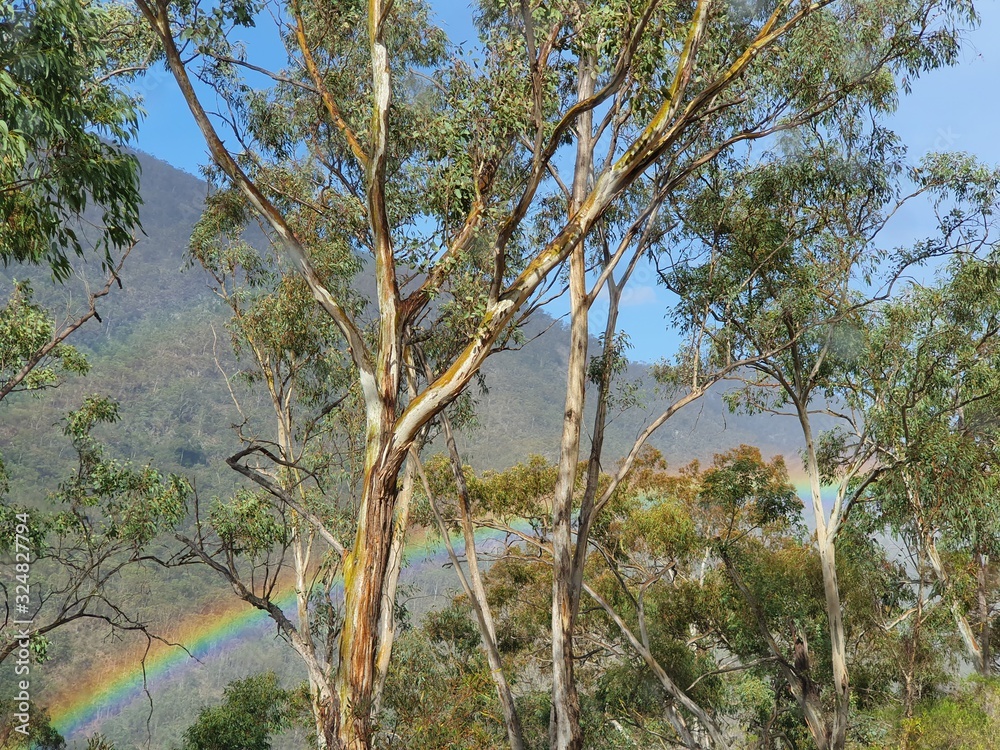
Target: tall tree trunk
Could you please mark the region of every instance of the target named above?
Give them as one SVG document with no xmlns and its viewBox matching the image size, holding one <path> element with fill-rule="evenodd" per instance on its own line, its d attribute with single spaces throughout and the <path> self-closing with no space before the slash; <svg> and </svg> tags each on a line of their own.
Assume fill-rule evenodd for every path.
<svg viewBox="0 0 1000 750">
<path fill-rule="evenodd" d="M 830 735 L 830 750 L 841 750 L 845 748 L 850 706 L 849 676 L 846 661 L 846 637 L 843 619 L 836 564 L 834 539 L 824 537 L 822 541 L 818 540 L 824 584 L 824 590 L 831 642 L 831 653 L 834 682 L 835 705 Z"/>
<path fill-rule="evenodd" d="M 912 718 L 914 709 L 919 698 L 919 680 L 917 679 L 918 659 L 923 617 L 924 577 L 925 571 L 922 559 L 918 564 L 918 586 L 913 624 L 910 634 L 904 638 L 905 654 L 905 665 L 903 669 L 904 692 L 903 697 L 904 717 Z"/>
<path fill-rule="evenodd" d="M 550 745 L 553 750 L 579 750 L 583 743 L 580 725 L 580 712 L 573 665 L 574 597 L 573 585 L 575 549 L 572 532 L 572 509 L 584 408 L 587 361 L 589 303 L 586 278 L 586 248 L 581 238 L 570 254 L 570 286 L 571 322 L 567 385 L 558 474 L 553 499 L 553 568 L 552 647 L 553 666 L 552 709 L 550 720 Z M 577 152 L 569 211 L 571 216 L 578 211 L 587 193 L 593 158 L 592 112 L 588 110 L 577 120 Z M 578 98 L 582 101 L 593 95 L 595 83 L 593 57 L 585 52 L 580 58 L 579 69 Z"/>
<path fill-rule="evenodd" d="M 812 503 L 816 527 L 816 543 L 820 559 L 831 649 L 831 661 L 834 684 L 834 710 L 829 730 L 828 747 L 832 750 L 842 750 L 845 746 L 850 707 L 850 694 L 849 675 L 846 660 L 846 640 L 836 563 L 836 531 L 839 527 L 841 519 L 830 519 L 829 526 L 821 495 L 820 475 L 814 440 L 805 400 L 799 399 L 796 404 L 805 441 L 807 470 L 809 477 Z"/>
<path fill-rule="evenodd" d="M 344 589 L 344 621 L 339 643 L 339 665 L 336 678 L 339 712 L 338 739 L 342 750 L 368 750 L 371 746 L 372 714 L 378 677 L 377 661 L 380 627 L 384 602 L 383 594 L 393 548 L 397 497 L 398 459 L 390 460 L 388 449 L 379 447 L 389 444 L 391 421 L 387 418 L 383 424 L 383 440 L 370 441 L 358 527 L 353 548 L 346 554 L 343 567 Z"/>
<path fill-rule="evenodd" d="M 385 583 L 376 662 L 377 678 L 373 703 L 373 714 L 377 714 L 381 707 L 396 631 L 396 616 L 395 606 L 399 577 L 401 571 L 410 506 L 413 492 L 416 471 L 412 461 L 408 461 L 404 470 L 402 484 L 397 501 L 396 516 L 389 556 L 389 564 Z"/>
<path fill-rule="evenodd" d="M 980 674 L 985 677 L 989 677 L 991 672 L 991 664 L 992 658 L 990 650 L 991 627 L 990 614 L 990 609 L 988 601 L 988 576 L 989 556 L 980 551 L 976 551 L 975 556 L 977 567 L 977 594 L 979 614 L 979 634 Z"/>
<path fill-rule="evenodd" d="M 596 395 L 596 410 L 593 423 L 592 437 L 584 490 L 580 508 L 571 587 L 572 611 L 574 618 L 578 615 L 583 587 L 583 573 L 589 546 L 589 533 L 595 515 L 594 511 L 601 471 L 601 462 L 613 368 L 614 344 L 621 290 L 611 277 L 607 282 L 609 307 L 604 333 L 604 348 L 601 354 L 603 363 Z"/>
<path fill-rule="evenodd" d="M 944 588 L 950 602 L 949 608 L 968 656 L 977 673 L 984 674 L 985 666 L 980 643 L 976 636 L 972 626 L 953 594 L 951 580 L 944 566 L 932 535 L 928 532 L 924 531 L 926 549 L 928 558 L 935 575 Z"/>
<path fill-rule="evenodd" d="M 337 678 L 340 716 L 339 737 L 343 750 L 367 750 L 371 744 L 372 722 L 379 672 L 377 665 L 385 588 L 392 557 L 398 494 L 397 477 L 410 445 L 398 448 L 394 441 L 404 351 L 399 292 L 385 190 L 388 149 L 389 115 L 392 87 L 388 52 L 384 40 L 385 21 L 392 2 L 369 0 L 367 19 L 371 54 L 372 94 L 368 161 L 364 164 L 367 217 L 371 232 L 379 315 L 374 380 L 363 386 L 366 408 L 366 442 L 365 479 L 354 546 L 344 561 L 345 616 L 340 644 Z"/>
<path fill-rule="evenodd" d="M 550 745 L 553 750 L 578 750 L 583 746 L 579 720 L 579 704 L 574 675 L 573 654 L 573 635 L 574 627 L 572 585 L 574 548 L 572 532 L 572 504 L 579 450 L 579 441 L 584 399 L 587 341 L 587 317 L 585 313 L 573 315 L 567 389 L 559 470 L 553 500 L 553 568 L 552 647 L 553 666 L 552 711 L 550 722 Z M 583 285 L 583 257 L 582 244 L 572 257 L 571 286 Z"/>
<path fill-rule="evenodd" d="M 388 569 L 384 586 L 383 606 L 379 631 L 378 649 L 376 660 L 376 681 L 372 710 L 373 716 L 380 710 L 389 668 L 396 630 L 395 605 L 399 577 L 401 570 L 410 509 L 418 469 L 416 458 L 408 458 L 406 464 L 396 505 L 396 518 L 389 555 Z M 411 400 L 417 396 L 416 371 L 412 351 L 409 347 L 404 347 L 407 392 Z M 414 456 L 418 456 L 426 435 L 423 430 L 410 453 Z"/>
</svg>

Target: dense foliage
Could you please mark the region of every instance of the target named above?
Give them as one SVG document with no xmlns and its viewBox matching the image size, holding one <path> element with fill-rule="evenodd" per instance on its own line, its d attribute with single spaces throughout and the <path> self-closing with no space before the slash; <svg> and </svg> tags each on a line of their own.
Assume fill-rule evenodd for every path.
<svg viewBox="0 0 1000 750">
<path fill-rule="evenodd" d="M 993 716 L 998 535 L 995 507 L 1000 304 L 994 225 L 1000 174 L 964 154 L 931 154 L 915 166 L 884 121 L 913 77 L 956 60 L 963 26 L 976 22 L 974 6 L 961 0 L 737 2 L 480 2 L 474 14 L 480 42 L 471 53 L 451 44 L 422 1 L 263 4 L 145 1 L 117 4 L 48 0 L 0 9 L 0 252 L 6 262 L 47 266 L 63 281 L 90 241 L 102 261 L 106 285 L 63 325 L 22 280 L 0 313 L 0 399 L 9 416 L 34 415 L 6 433 L 33 436 L 2 475 L 1 549 L 9 559 L 24 536 L 39 578 L 29 637 L 32 665 L 47 660 L 57 632 L 90 621 L 161 641 L 162 600 L 207 600 L 222 588 L 266 616 L 293 654 L 284 686 L 274 673 L 234 681 L 179 739 L 186 748 L 267 748 L 291 724 L 319 749 L 548 747 L 843 748 L 942 745 L 935 723 L 949 718 L 967 746 L 978 747 Z M 212 160 L 204 203 L 183 195 L 185 222 L 167 229 L 207 277 L 214 301 L 192 295 L 146 256 L 134 273 L 161 280 L 146 309 L 114 303 L 138 219 L 134 159 L 118 151 L 136 129 L 136 101 L 122 85 L 163 64 L 195 120 Z M 556 426 L 540 457 L 523 444 L 493 449 L 503 437 L 489 397 L 490 359 L 525 361 L 549 296 L 568 296 L 565 348 L 526 372 L 522 388 L 541 380 Z M 651 271 L 671 294 L 670 322 L 680 349 L 648 372 L 657 390 L 637 384 L 617 315 L 639 269 Z M 807 487 L 803 504 L 774 445 L 714 444 L 696 418 L 675 418 L 723 392 L 732 412 L 790 417 Z M 441 540 L 459 594 L 419 615 L 404 583 L 409 541 L 420 533 Z M 649 443 L 665 423 L 698 432 L 697 461 L 674 471 Z M 906 248 L 887 247 L 882 231 L 908 203 L 926 211 L 929 235 Z M 238 34 L 271 17 L 284 52 L 275 70 L 253 61 Z M 71 382 L 94 362 L 122 398 L 87 395 Z M 468 435 L 479 422 L 495 468 L 468 467 Z M 61 438 L 26 400 L 42 394 L 63 412 Z M 9 594 L 1 661 L 19 645 Z M 100 338 L 75 333 L 102 314 L 110 319 Z M 630 421 L 630 439 L 611 442 L 614 421 Z M 982 676 L 963 686 L 957 676 L 968 663 Z M 96 233 L 77 233 L 99 207 Z M 193 718 L 195 694 L 178 699 Z"/>
<path fill-rule="evenodd" d="M 71 272 L 70 255 L 83 255 L 89 243 L 83 220 L 98 211 L 98 243 L 108 268 L 115 267 L 115 252 L 127 247 L 138 224 L 138 166 L 134 157 L 120 150 L 135 134 L 138 118 L 135 102 L 107 79 L 125 73 L 123 48 L 110 45 L 107 37 L 114 34 L 115 13 L 104 6 L 68 0 L 5 0 L 0 7 L 0 216 L 0 248 L 5 266 L 12 261 L 49 264 L 56 279 L 65 279 Z"/>
</svg>

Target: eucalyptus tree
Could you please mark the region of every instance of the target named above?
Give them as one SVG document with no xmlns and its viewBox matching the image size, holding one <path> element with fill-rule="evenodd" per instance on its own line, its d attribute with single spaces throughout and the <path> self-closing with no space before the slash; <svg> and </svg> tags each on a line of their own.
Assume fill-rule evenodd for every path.
<svg viewBox="0 0 1000 750">
<path fill-rule="evenodd" d="M 709 356 L 713 311 L 710 306 L 685 308 L 682 325 L 687 335 L 676 366 L 659 372 L 677 388 L 677 400 L 644 429 L 608 486 L 599 489 L 604 432 L 614 376 L 622 371 L 624 340 L 617 323 L 619 303 L 639 261 L 678 237 L 670 229 L 705 207 L 687 203 L 683 180 L 711 173 L 714 164 L 732 161 L 721 169 L 734 169 L 756 140 L 792 130 L 787 140 L 794 142 L 800 129 L 818 128 L 826 139 L 858 148 L 860 120 L 877 122 L 896 105 L 897 87 L 892 74 L 906 68 L 910 75 L 952 59 L 926 19 L 900 36 L 881 40 L 860 29 L 858 35 L 844 34 L 840 25 L 887 11 L 856 5 L 849 9 L 827 8 L 805 20 L 801 37 L 791 34 L 786 44 L 799 79 L 784 78 L 786 71 L 778 70 L 775 77 L 732 83 L 726 112 L 709 120 L 648 168 L 569 253 L 570 348 L 558 483 L 553 500 L 553 599 L 552 622 L 553 685 L 552 746 L 576 747 L 581 743 L 573 673 L 573 631 L 581 600 L 590 529 L 653 432 L 682 407 L 701 397 L 714 383 L 757 359 L 780 353 L 788 342 L 774 341 L 771 348 L 749 351 L 724 359 Z M 578 118 L 572 177 L 556 178 L 567 215 L 572 216 L 585 198 L 590 178 L 613 163 L 614 147 L 605 152 L 604 138 L 616 145 L 627 131 L 627 121 L 610 114 L 597 124 L 586 111 Z M 578 99 L 585 100 L 594 92 L 594 75 L 601 76 L 606 18 L 594 30 L 583 22 L 575 39 Z M 739 12 L 716 15 L 708 11 L 711 32 L 699 41 L 702 56 L 724 58 L 731 48 L 730 25 L 742 22 Z M 585 483 L 581 490 L 576 486 L 587 379 L 594 385 L 596 406 Z M 588 361 L 589 323 L 596 299 L 605 291 L 608 310 L 601 336 L 602 351 Z M 819 37 L 831 47 L 820 64 L 800 42 Z M 882 186 L 869 185 L 868 199 L 878 203 L 894 176 L 891 155 Z M 882 20 L 897 23 L 917 8 L 894 7 Z M 734 289 L 750 282 L 760 269 L 749 264 L 745 278 L 728 277 Z M 769 98 L 774 86 L 788 86 L 789 99 Z M 544 213 L 540 218 L 548 236 L 553 234 L 553 216 Z M 899 10 L 903 15 L 888 21 Z"/>
<path fill-rule="evenodd" d="M 0 11 L 0 260 L 28 272 L 39 266 L 47 267 L 58 282 L 69 278 L 75 258 L 95 255 L 106 275 L 101 287 L 86 290 L 84 307 L 61 321 L 36 301 L 29 281 L 15 281 L 0 314 L 0 400 L 39 396 L 71 375 L 87 374 L 90 365 L 82 353 L 66 340 L 91 319 L 101 320 L 96 306 L 116 284 L 139 225 L 138 161 L 124 150 L 135 134 L 139 112 L 135 100 L 123 87 L 140 68 L 135 36 L 124 39 L 120 32 L 130 16 L 123 7 L 72 0 L 3 0 Z M 24 504 L 10 497 L 10 474 L 0 460 L 0 515 L 4 523 L 0 553 L 17 573 L 16 582 L 5 583 L 0 638 L 0 661 L 19 651 L 27 634 L 32 659 L 45 659 L 49 634 L 63 625 L 89 620 L 105 622 L 115 631 L 137 631 L 155 639 L 145 623 L 122 599 L 117 585 L 134 567 L 175 561 L 164 555 L 159 532 L 177 524 L 183 516 L 189 487 L 182 479 L 112 458 L 91 432 L 100 425 L 117 421 L 117 404 L 93 395 L 65 417 L 63 431 L 75 450 L 76 470 L 46 497 L 51 507 Z M 34 563 L 34 578 L 28 582 L 26 561 Z"/>
<path fill-rule="evenodd" d="M 241 447 L 227 464 L 254 483 L 257 490 L 240 489 L 226 501 L 215 498 L 206 514 L 196 507 L 196 536 L 177 535 L 193 556 L 219 573 L 243 598 L 267 611 L 277 622 L 305 667 L 316 734 L 326 740 L 328 705 L 322 698 L 331 692 L 335 663 L 335 640 L 340 624 L 334 591 L 346 540 L 352 533 L 363 452 L 360 397 L 346 370 L 338 332 L 330 319 L 313 304 L 302 278 L 283 270 L 272 252 L 259 252 L 243 237 L 249 218 L 244 205 L 225 190 L 209 196 L 206 209 L 191 238 L 190 255 L 210 274 L 212 290 L 231 311 L 227 329 L 239 371 L 225 376 L 240 420 L 234 427 Z M 327 254 L 316 265 L 327 286 L 350 298 L 349 283 L 353 266 L 349 248 L 333 239 L 327 240 Z M 269 597 L 291 576 L 296 599 L 296 618 L 288 619 L 279 607 L 269 606 Z M 401 562 L 401 534 L 396 536 L 395 575 Z M 259 389 L 264 399 L 254 398 Z"/>
<path fill-rule="evenodd" d="M 596 549 L 589 564 L 594 579 L 583 584 L 585 592 L 603 611 L 627 651 L 631 649 L 660 684 L 666 700 L 662 709 L 679 745 L 689 748 L 739 746 L 745 733 L 722 696 L 721 676 L 756 670 L 773 658 L 769 653 L 760 658 L 747 647 L 747 634 L 737 632 L 743 616 L 731 609 L 732 593 L 725 590 L 725 577 L 720 575 L 721 562 L 749 539 L 757 543 L 744 555 L 768 559 L 775 571 L 780 568 L 771 555 L 795 554 L 799 507 L 781 457 L 764 463 L 758 450 L 745 445 L 716 457 L 704 472 L 696 462 L 671 475 L 659 452 L 647 448 L 618 492 L 590 543 Z M 795 596 L 772 580 L 773 602 L 794 600 Z"/>
<path fill-rule="evenodd" d="M 832 662 L 831 711 L 808 710 L 805 692 L 801 697 L 807 722 L 818 747 L 844 747 L 849 720 L 850 692 L 843 612 L 836 560 L 837 544 L 853 507 L 889 465 L 878 462 L 879 444 L 858 410 L 850 407 L 850 372 L 863 353 L 872 307 L 888 295 L 894 276 L 915 260 L 949 253 L 968 252 L 990 241 L 990 217 L 997 198 L 994 177 L 967 160 L 931 157 L 908 173 L 912 192 L 904 193 L 902 152 L 892 136 L 879 128 L 858 128 L 856 120 L 848 138 L 829 143 L 821 129 L 805 130 L 785 158 L 732 171 L 715 170 L 694 188 L 689 205 L 696 206 L 681 229 L 698 253 L 707 248 L 708 262 L 690 262 L 690 256 L 675 257 L 662 279 L 681 296 L 679 316 L 711 307 L 717 325 L 707 333 L 717 359 L 753 359 L 739 378 L 743 386 L 728 395 L 732 409 L 789 413 L 798 420 L 803 436 L 803 461 L 809 480 L 817 550 L 822 564 Z M 902 204 L 925 193 L 942 209 L 939 235 L 892 260 L 878 244 L 882 230 Z M 821 413 L 841 420 L 843 428 L 816 434 L 815 415 Z M 824 504 L 821 486 L 833 482 L 837 491 L 829 511 Z M 888 269 L 889 279 L 880 287 L 875 280 Z"/>
<path fill-rule="evenodd" d="M 364 477 L 354 540 L 344 552 L 345 610 L 335 686 L 328 696 L 330 734 L 344 747 L 369 747 L 374 693 L 381 676 L 379 627 L 398 511 L 398 475 L 422 429 L 456 398 L 568 259 L 574 305 L 589 297 L 584 288 L 586 241 L 602 218 L 657 164 L 657 191 L 669 198 L 691 173 L 742 143 L 809 122 L 863 91 L 887 104 L 895 98 L 894 72 L 908 76 L 955 59 L 957 25 L 974 19 L 968 2 L 864 2 L 684 3 L 482 3 L 476 15 L 482 42 L 481 61 L 463 58 L 429 22 L 428 8 L 419 2 L 290 3 L 272 8 L 288 59 L 282 71 L 251 61 L 233 29 L 254 23 L 261 6 L 240 1 L 213 4 L 136 0 L 208 146 L 220 186 L 238 192 L 304 279 L 316 303 L 337 326 L 350 356 L 366 413 Z M 552 746 L 579 747 L 582 741 L 573 683 L 570 502 L 579 432 L 581 368 L 586 369 L 584 315 L 574 317 L 570 398 L 556 518 L 554 656 Z M 330 233 L 349 237 L 354 252 L 371 257 L 373 325 L 368 329 L 315 267 L 323 252 L 308 239 Z M 429 378 L 417 371 L 411 395 L 406 375 L 409 343 L 434 324 L 449 326 L 456 353 L 435 363 Z M 213 117 L 203 103 L 196 76 L 213 88 L 224 111 Z M 531 220 L 547 212 L 557 218 L 536 233 Z M 264 77 L 271 89 L 244 82 L 242 74 Z M 301 226 L 306 216 L 320 228 L 304 237 Z M 563 162 L 573 159 L 572 176 L 562 177 Z"/>
<path fill-rule="evenodd" d="M 118 404 L 93 395 L 64 419 L 64 434 L 71 439 L 78 460 L 76 472 L 47 497 L 54 509 L 33 507 L 11 500 L 9 468 L 0 459 L 0 516 L 4 523 L 0 554 L 17 572 L 18 586 L 3 584 L 4 606 L 0 629 L 0 662 L 22 647 L 27 633 L 33 659 L 44 660 L 49 636 L 56 628 L 84 619 L 101 620 L 116 630 L 138 631 L 153 639 L 144 622 L 127 608 L 114 588 L 126 568 L 167 561 L 156 556 L 159 529 L 173 527 L 184 514 L 188 485 L 177 476 L 164 477 L 150 466 L 138 468 L 106 456 L 106 449 L 90 434 L 97 425 L 118 421 Z M 0 312 L 0 402 L 23 393 L 37 397 L 47 389 L 57 387 L 67 375 L 88 373 L 89 363 L 83 354 L 65 340 L 89 319 L 97 316 L 96 302 L 108 293 L 113 283 L 113 275 L 101 290 L 89 296 L 89 310 L 60 326 L 45 309 L 33 301 L 30 283 L 16 283 L 10 298 Z M 27 562 L 34 562 L 36 579 L 28 583 Z"/>
<path fill-rule="evenodd" d="M 780 457 L 765 463 L 757 449 L 744 446 L 717 457 L 705 470 L 695 464 L 670 472 L 658 452 L 646 448 L 593 527 L 583 592 L 595 606 L 583 606 L 577 624 L 577 677 L 589 746 L 642 746 L 662 742 L 681 747 L 777 747 L 810 742 L 800 706 L 787 686 L 804 693 L 811 711 L 824 712 L 819 691 L 832 672 L 825 634 L 825 605 L 819 558 L 801 521 L 801 507 Z M 468 495 L 480 524 L 503 531 L 510 539 L 483 577 L 503 664 L 517 678 L 516 687 L 525 744 L 537 744 L 539 727 L 531 702 L 538 700 L 537 672 L 546 658 L 551 542 L 549 510 L 558 468 L 538 459 L 502 472 L 467 473 Z M 883 669 L 882 625 L 898 615 L 900 605 L 892 593 L 897 572 L 874 542 L 853 533 L 842 562 L 846 599 L 856 616 L 848 633 L 850 651 L 865 653 L 865 708 L 882 708 L 893 699 L 894 671 Z M 472 652 L 487 636 L 478 637 L 462 614 L 477 606 L 471 596 L 462 596 L 437 619 L 440 633 L 464 652 Z M 444 456 L 427 461 L 426 472 L 442 516 L 460 523 L 452 473 Z M 617 730 L 600 734 L 594 725 L 603 723 Z M 469 723 L 488 728 L 491 723 L 465 718 Z M 600 485 L 606 488 L 613 477 L 603 474 Z M 446 661 L 443 670 L 459 668 Z"/>
<path fill-rule="evenodd" d="M 0 541 L 0 552 L 18 574 L 13 582 L 3 582 L 4 604 L 0 627 L 0 662 L 19 652 L 27 638 L 32 659 L 45 660 L 49 634 L 66 624 L 88 620 L 104 622 L 115 632 L 134 632 L 151 640 L 164 640 L 149 630 L 147 623 L 124 603 L 117 588 L 128 571 L 141 566 L 149 567 L 176 564 L 180 559 L 163 547 L 166 532 L 178 526 L 186 516 L 190 487 L 183 478 L 114 458 L 92 432 L 101 425 L 113 423 L 118 420 L 118 405 L 106 398 L 92 396 L 63 419 L 63 433 L 72 442 L 77 468 L 47 497 L 52 509 L 4 502 L 0 509 L 3 531 Z M 5 470 L 0 470 L 0 492 L 7 495 L 9 478 Z"/>
<path fill-rule="evenodd" d="M 56 281 L 65 281 L 71 272 L 71 256 L 86 256 L 91 249 L 97 251 L 108 277 L 101 289 L 87 293 L 87 309 L 61 324 L 34 301 L 30 283 L 16 281 L 0 317 L 0 400 L 16 391 L 35 391 L 56 385 L 62 375 L 86 373 L 87 363 L 65 339 L 92 318 L 101 319 L 95 305 L 118 283 L 122 262 L 135 242 L 139 208 L 138 161 L 123 149 L 135 135 L 138 117 L 137 101 L 122 88 L 136 74 L 135 51 L 120 38 L 117 26 L 128 18 L 124 8 L 62 0 L 5 0 L 0 6 L 0 211 L 0 257 L 4 265 L 49 266 Z"/>
<path fill-rule="evenodd" d="M 930 572 L 941 600 L 948 605 L 967 657 L 979 674 L 990 675 L 994 658 L 991 652 L 993 608 L 990 562 L 1000 553 L 996 491 L 997 439 L 992 407 L 1000 388 L 997 375 L 1000 362 L 1000 303 L 996 288 L 996 258 L 960 257 L 949 263 L 930 287 L 914 284 L 880 313 L 871 329 L 871 344 L 857 366 L 852 388 L 856 407 L 862 409 L 872 439 L 878 443 L 878 463 L 892 468 L 868 491 L 864 514 L 874 530 L 886 529 L 903 538 Z M 944 562 L 943 549 L 968 561 L 969 574 Z"/>
<path fill-rule="evenodd" d="M 66 279 L 71 272 L 70 255 L 83 255 L 88 241 L 85 226 L 93 222 L 87 208 L 97 209 L 96 240 L 108 270 L 115 268 L 115 254 L 131 245 L 133 232 L 138 225 L 138 162 L 121 148 L 135 135 L 138 117 L 135 101 L 118 84 L 130 74 L 129 53 L 113 43 L 113 12 L 101 4 L 87 4 L 69 0 L 4 0 L 0 8 L 0 212 L 5 217 L 0 227 L 0 253 L 6 266 L 10 261 L 49 264 L 56 279 Z"/>
<path fill-rule="evenodd" d="M 271 671 L 231 682 L 224 690 L 224 703 L 200 709 L 197 720 L 185 730 L 182 750 L 233 750 L 238 747 L 247 750 L 270 750 L 272 736 L 289 727 L 295 714 L 294 694 L 279 687 L 277 676 Z"/>
</svg>

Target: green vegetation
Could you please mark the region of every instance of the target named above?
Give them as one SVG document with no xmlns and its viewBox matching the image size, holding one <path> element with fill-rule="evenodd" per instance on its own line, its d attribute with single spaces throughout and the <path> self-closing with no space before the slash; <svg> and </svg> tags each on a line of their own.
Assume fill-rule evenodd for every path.
<svg viewBox="0 0 1000 750">
<path fill-rule="evenodd" d="M 221 705 L 203 708 L 199 713 L 197 721 L 185 731 L 182 750 L 270 750 L 272 736 L 287 726 L 292 710 L 292 695 L 279 687 L 274 673 L 263 673 L 229 684 L 224 691 L 224 701 Z"/>
<path fill-rule="evenodd" d="M 994 248 L 1000 173 L 963 154 L 932 154 L 914 166 L 885 121 L 913 77 L 956 60 L 963 27 L 976 21 L 973 5 L 957 0 L 720 3 L 481 1 L 475 17 L 481 45 L 473 57 L 449 42 L 420 0 L 333 3 L 301 0 L 277 7 L 283 70 L 257 65 L 237 35 L 267 16 L 258 4 L 139 1 L 118 4 L 45 1 L 0 9 L 0 255 L 16 270 L 0 320 L 1 551 L 7 571 L 31 555 L 31 598 L 8 576 L 0 663 L 26 649 L 36 696 L 91 672 L 124 642 L 170 641 L 177 621 L 227 596 L 269 617 L 274 648 L 250 644 L 219 673 L 157 696 L 88 742 L 94 750 L 150 743 L 187 750 L 307 745 L 323 750 L 387 748 L 792 748 L 985 747 L 995 730 L 998 650 L 997 402 L 1000 391 L 1000 260 Z M 212 159 L 206 185 L 144 158 L 141 217 L 134 157 L 120 151 L 136 130 L 136 103 L 126 85 L 154 64 L 165 66 L 195 119 Z M 654 367 L 631 366 L 618 314 L 640 268 L 650 269 L 672 297 L 667 319 L 682 344 Z M 449 568 L 406 583 L 408 541 L 422 534 L 443 543 Z M 883 229 L 907 205 L 927 212 L 928 236 L 903 248 L 886 246 Z M 799 455 L 810 490 L 803 505 L 780 454 Z M 553 325 L 541 308 L 561 288 L 568 298 L 567 325 Z M 37 705 L 37 746 L 62 743 Z M 29 634 L 17 630 L 17 596 L 31 600 Z M 451 582 L 433 607 L 419 602 L 445 573 Z M 4 743 L 13 743 L 13 711 L 5 704 Z M 150 240 L 133 243 L 140 217 Z"/>
<path fill-rule="evenodd" d="M 130 78 L 120 69 L 128 64 L 114 42 L 114 11 L 107 6 L 64 0 L 5 0 L 0 6 L 0 214 L 0 254 L 5 265 L 13 261 L 49 265 L 56 279 L 66 279 L 71 272 L 70 255 L 83 256 L 88 242 L 81 222 L 91 205 L 100 212 L 97 244 L 109 270 L 118 264 L 115 255 L 130 244 L 139 219 L 138 165 L 134 157 L 119 149 L 135 135 L 138 117 L 135 102 L 117 87 L 116 75 Z"/>
</svg>

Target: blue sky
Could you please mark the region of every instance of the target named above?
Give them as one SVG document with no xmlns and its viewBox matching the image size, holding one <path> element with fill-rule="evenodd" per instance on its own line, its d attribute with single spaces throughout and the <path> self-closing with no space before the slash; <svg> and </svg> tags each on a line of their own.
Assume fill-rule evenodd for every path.
<svg viewBox="0 0 1000 750">
<path fill-rule="evenodd" d="M 993 2 L 981 4 L 982 25 L 968 35 L 958 66 L 929 73 L 914 82 L 912 95 L 904 98 L 891 124 L 907 144 L 912 161 L 930 151 L 955 150 L 972 152 L 989 165 L 1000 163 L 1000 135 L 997 128 L 1000 86 L 1000 8 Z M 140 85 L 147 114 L 140 128 L 138 148 L 194 174 L 207 159 L 205 145 L 170 75 L 161 69 L 151 72 Z M 676 343 L 663 316 L 668 297 L 656 284 L 655 276 L 649 268 L 639 270 L 623 302 L 621 322 L 633 341 L 632 359 L 651 362 L 671 353 Z M 438 1 L 439 21 L 454 41 L 472 41 L 475 37 L 469 8 L 464 4 Z M 263 23 L 261 29 L 241 31 L 253 58 L 265 65 L 281 67 L 282 55 L 271 30 Z M 920 235 L 930 226 L 917 205 L 902 213 L 892 227 L 892 244 L 901 244 Z"/>
</svg>

